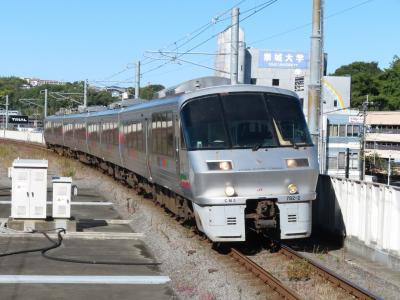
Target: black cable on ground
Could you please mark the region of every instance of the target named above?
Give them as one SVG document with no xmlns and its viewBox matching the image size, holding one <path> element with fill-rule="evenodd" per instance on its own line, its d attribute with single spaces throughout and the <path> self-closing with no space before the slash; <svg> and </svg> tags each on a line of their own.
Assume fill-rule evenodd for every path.
<svg viewBox="0 0 400 300">
<path fill-rule="evenodd" d="M 54 242 L 53 246 L 49 247 L 41 252 L 43 257 L 53 260 L 58 261 L 75 263 L 88 264 L 92 264 L 113 265 L 159 265 L 162 263 L 156 262 L 127 262 L 107 261 L 85 260 L 76 259 L 72 259 L 59 257 L 50 256 L 46 253 L 50 250 L 59 247 L 62 243 L 63 239 L 61 233 L 63 231 L 59 231 L 57 234 L 58 239 L 55 243 L 46 233 L 42 232 L 46 237 L 49 240 Z M 65 229 L 64 232 L 65 234 Z"/>
<path fill-rule="evenodd" d="M 62 245 L 63 239 L 61 233 L 66 233 L 66 231 L 63 227 L 51 230 L 43 231 L 33 231 L 30 233 L 41 233 L 53 244 L 47 247 L 37 248 L 25 250 L 16 251 L 5 253 L 1 253 L 0 257 L 3 257 L 12 255 L 29 253 L 36 252 L 41 252 L 42 256 L 48 259 L 57 261 L 74 263 L 87 264 L 115 265 L 134 265 L 141 266 L 139 265 L 149 266 L 153 266 L 160 265 L 160 262 L 130 262 L 108 261 L 84 260 L 77 259 L 73 259 L 58 257 L 50 256 L 46 253 L 51 250 L 59 247 Z M 57 241 L 55 241 L 46 233 L 50 231 L 57 231 Z"/>
<path fill-rule="evenodd" d="M 23 254 L 42 251 L 47 251 L 54 248 L 54 241 L 50 240 L 52 243 L 53 241 L 53 245 L 43 248 L 44 247 L 31 249 L 16 251 L 14 251 L 6 253 L 0 253 L 0 257 L 4 257 L 19 254 Z M 59 232 L 64 232 L 65 234 L 65 229 L 63 228 L 58 228 L 53 230 L 59 230 Z M 35 231 L 33 231 L 29 233 L 35 233 Z"/>
</svg>

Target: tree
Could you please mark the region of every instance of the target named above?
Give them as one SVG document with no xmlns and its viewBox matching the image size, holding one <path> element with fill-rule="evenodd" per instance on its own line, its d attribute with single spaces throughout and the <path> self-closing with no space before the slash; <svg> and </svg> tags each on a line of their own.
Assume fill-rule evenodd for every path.
<svg viewBox="0 0 400 300">
<path fill-rule="evenodd" d="M 400 59 L 398 56 L 394 56 L 392 63 L 390 64 L 390 68 L 386 69 L 379 77 L 380 82 L 380 86 L 379 90 L 381 95 L 383 95 L 388 99 L 388 103 L 389 109 L 395 110 L 400 108 Z"/>
<path fill-rule="evenodd" d="M 149 85 L 140 89 L 140 98 L 145 99 L 153 99 L 154 97 L 154 93 L 155 93 L 165 88 L 163 85 L 158 85 L 159 84 L 155 85 Z"/>
<path fill-rule="evenodd" d="M 347 65 L 344 65 L 335 70 L 335 72 L 331 75 L 340 76 L 347 76 L 345 75 L 353 76 L 357 74 L 364 73 L 372 75 L 379 75 L 382 71 L 378 66 L 378 62 L 362 62 L 358 61 Z"/>
<path fill-rule="evenodd" d="M 394 56 L 393 60 L 388 69 L 382 70 L 378 67 L 378 62 L 356 62 L 339 67 L 332 75 L 342 76 L 346 75 L 351 76 L 351 107 L 360 108 L 368 93 L 369 99 L 374 102 L 374 105 L 370 106 L 370 109 L 377 110 L 396 110 L 400 109 L 400 59 L 398 56 Z"/>
</svg>

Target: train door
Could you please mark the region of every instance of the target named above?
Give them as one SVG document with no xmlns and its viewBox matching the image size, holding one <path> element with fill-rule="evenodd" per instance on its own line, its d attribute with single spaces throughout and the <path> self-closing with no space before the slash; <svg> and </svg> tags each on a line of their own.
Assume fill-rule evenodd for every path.
<svg viewBox="0 0 400 300">
<path fill-rule="evenodd" d="M 178 114 L 175 115 L 175 120 L 174 125 L 175 123 L 174 134 L 175 138 L 174 145 L 175 158 L 176 172 L 177 178 L 180 178 L 180 135 L 180 131 L 181 131 L 180 127 Z"/>
<path fill-rule="evenodd" d="M 151 134 L 152 136 L 151 128 L 152 124 L 151 120 L 148 119 L 150 118 L 145 118 L 144 122 L 145 138 L 145 144 L 146 158 L 145 156 L 146 163 L 147 177 L 152 183 L 153 177 L 152 179 L 151 164 L 151 157 L 150 153 L 151 149 Z"/>
<path fill-rule="evenodd" d="M 191 188 L 189 178 L 189 165 L 187 149 L 185 143 L 183 132 L 179 117 L 177 114 L 176 119 L 175 126 L 175 134 L 176 138 L 175 142 L 176 156 L 176 168 L 178 180 L 178 184 L 180 187 L 183 196 L 191 198 Z"/>
</svg>

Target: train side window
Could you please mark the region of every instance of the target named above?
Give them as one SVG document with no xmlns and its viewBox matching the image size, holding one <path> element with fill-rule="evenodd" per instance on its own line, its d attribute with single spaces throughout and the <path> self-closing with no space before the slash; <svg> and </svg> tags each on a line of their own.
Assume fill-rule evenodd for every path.
<svg viewBox="0 0 400 300">
<path fill-rule="evenodd" d="M 139 122 L 137 125 L 138 142 L 138 151 L 143 151 L 143 135 L 142 122 Z"/>
<path fill-rule="evenodd" d="M 114 145 L 119 145 L 119 126 L 118 126 L 119 124 L 118 123 L 114 123 Z"/>
<path fill-rule="evenodd" d="M 157 150 L 156 152 L 160 154 L 162 153 L 162 115 L 160 114 L 156 114 L 158 115 L 157 120 L 157 132 L 156 136 L 157 144 L 156 148 Z"/>
<path fill-rule="evenodd" d="M 156 133 L 157 125 L 156 114 L 153 114 L 152 117 L 152 129 L 151 136 L 152 152 L 155 153 L 156 153 L 157 144 L 156 143 Z"/>
<path fill-rule="evenodd" d="M 137 123 L 134 123 L 133 126 L 133 148 L 136 149 L 137 149 L 138 143 L 137 127 Z"/>
<path fill-rule="evenodd" d="M 167 115 L 167 153 L 169 156 L 173 156 L 174 152 L 173 151 L 173 142 L 174 138 L 173 129 L 174 129 L 173 122 L 173 114 L 172 112 L 168 112 Z"/>
<path fill-rule="evenodd" d="M 131 135 L 132 131 L 132 126 L 131 124 L 127 124 L 127 130 L 126 141 L 128 148 L 131 148 L 132 146 L 132 139 Z"/>
<path fill-rule="evenodd" d="M 161 153 L 165 155 L 168 153 L 167 136 L 167 113 L 162 113 L 161 116 Z"/>
</svg>

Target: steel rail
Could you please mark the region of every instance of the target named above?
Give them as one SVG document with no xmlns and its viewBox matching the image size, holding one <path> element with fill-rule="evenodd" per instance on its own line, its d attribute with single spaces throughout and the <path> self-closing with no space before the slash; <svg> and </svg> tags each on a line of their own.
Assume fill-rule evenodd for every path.
<svg viewBox="0 0 400 300">
<path fill-rule="evenodd" d="M 260 266 L 256 263 L 235 249 L 231 249 L 229 255 L 233 258 L 244 267 L 256 276 L 262 281 L 266 284 L 274 291 L 278 293 L 283 299 L 294 300 L 304 299 L 293 290 L 285 286 L 282 282 Z"/>
<path fill-rule="evenodd" d="M 281 249 L 278 251 L 283 255 L 291 259 L 300 259 L 304 260 L 309 263 L 315 273 L 319 275 L 334 285 L 339 287 L 358 299 L 366 300 L 370 300 L 374 299 L 383 300 L 382 298 L 351 282 L 332 271 L 315 261 L 308 258 L 292 249 L 286 245 L 280 244 Z"/>
</svg>

